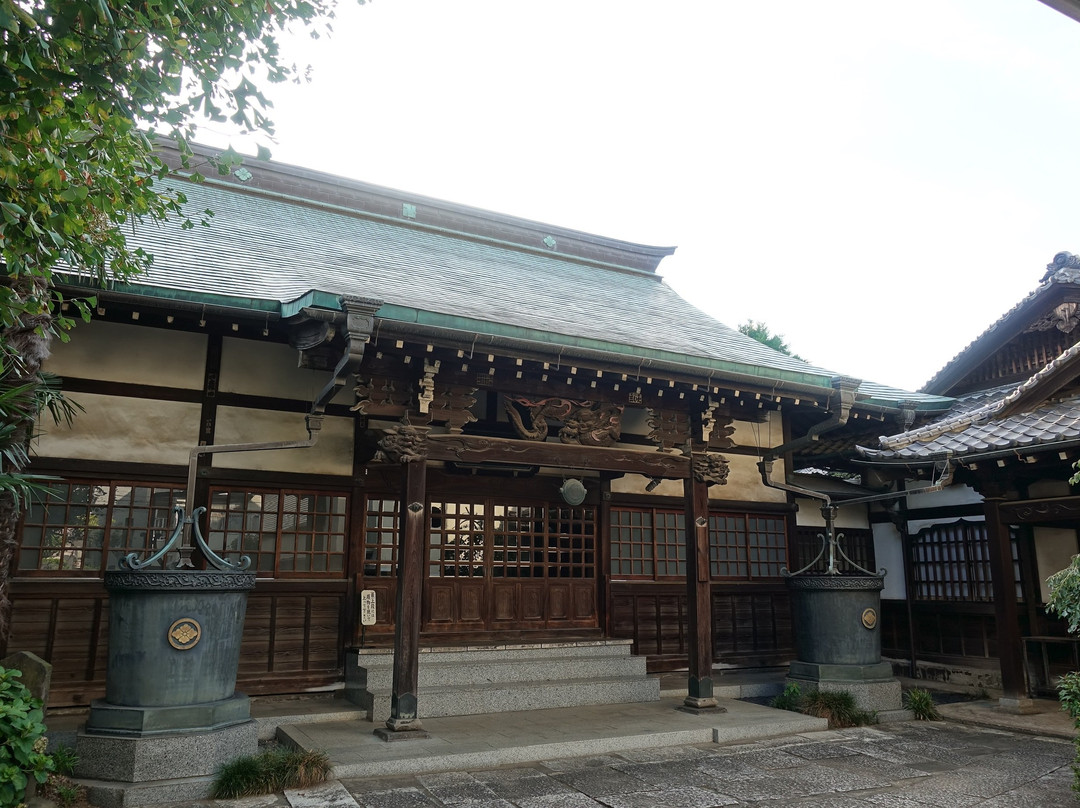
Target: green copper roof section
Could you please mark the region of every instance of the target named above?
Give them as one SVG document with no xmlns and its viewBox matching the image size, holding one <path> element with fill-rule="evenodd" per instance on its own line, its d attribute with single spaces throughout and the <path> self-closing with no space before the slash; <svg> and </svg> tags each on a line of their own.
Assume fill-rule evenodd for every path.
<svg viewBox="0 0 1080 808">
<path fill-rule="evenodd" d="M 192 211 L 213 210 L 211 225 L 185 230 L 176 222 L 135 228 L 128 243 L 154 255 L 154 263 L 138 284 L 116 290 L 197 304 L 204 303 L 293 316 L 306 306 L 338 310 L 342 294 L 384 301 L 377 316 L 386 320 L 558 346 L 570 346 L 640 360 L 700 369 L 704 375 L 740 374 L 782 387 L 787 383 L 826 389 L 835 373 L 775 351 L 710 317 L 681 297 L 654 273 L 624 271 L 562 255 L 395 221 L 231 187 L 171 180 L 182 187 Z M 905 399 L 933 406 L 940 399 L 870 384 L 871 397 L 887 407 Z"/>
<path fill-rule="evenodd" d="M 726 371 L 769 380 L 786 381 L 806 385 L 820 386 L 827 392 L 830 388 L 830 375 L 826 373 L 799 373 L 746 364 L 678 354 L 669 351 L 629 346 L 608 341 L 577 337 L 546 331 L 541 331 L 510 325 L 430 312 L 394 305 L 385 305 L 377 311 L 377 316 L 384 319 L 418 324 L 470 333 L 479 333 L 559 346 L 575 347 L 614 354 L 636 360 L 642 358 L 666 363 L 687 365 L 705 370 Z"/>
</svg>

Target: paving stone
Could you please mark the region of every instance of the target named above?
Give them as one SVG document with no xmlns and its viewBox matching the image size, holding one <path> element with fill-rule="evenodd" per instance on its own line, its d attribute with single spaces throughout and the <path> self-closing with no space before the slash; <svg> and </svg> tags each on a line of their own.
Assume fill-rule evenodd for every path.
<svg viewBox="0 0 1080 808">
<path fill-rule="evenodd" d="M 762 770 L 772 770 L 798 767 L 806 764 L 806 759 L 793 755 L 783 749 L 758 749 L 742 753 L 737 756 L 737 760 L 741 763 L 755 767 Z"/>
<path fill-rule="evenodd" d="M 795 793 L 810 794 L 832 793 L 876 788 L 888 784 L 887 780 L 866 772 L 852 772 L 821 765 L 812 765 L 782 772 L 780 776 L 792 785 Z"/>
<path fill-rule="evenodd" d="M 722 793 L 726 795 L 742 801 L 777 800 L 794 796 L 790 780 L 769 775 L 742 778 L 718 784 L 718 788 L 722 788 Z"/>
<path fill-rule="evenodd" d="M 712 791 L 723 792 L 725 783 L 739 776 L 734 769 L 721 774 L 710 766 L 699 765 L 696 759 L 686 761 L 627 764 L 615 768 L 636 777 L 644 782 L 654 786 L 662 786 L 670 788 L 691 786 Z M 752 774 L 757 774 L 756 770 L 749 770 Z"/>
<path fill-rule="evenodd" d="M 521 799 L 516 801 L 519 808 L 595 808 L 603 805 L 587 795 L 577 792 L 541 796 Z"/>
<path fill-rule="evenodd" d="M 831 759 L 826 762 L 830 767 L 847 770 L 857 773 L 869 773 L 885 782 L 896 782 L 914 778 L 931 776 L 929 773 L 903 764 L 895 763 L 868 755 L 857 754 L 849 757 Z"/>
<path fill-rule="evenodd" d="M 688 759 L 698 759 L 710 756 L 713 751 L 693 746 L 678 746 L 674 747 L 656 747 L 637 750 L 630 750 L 619 753 L 619 757 L 632 762 L 641 762 L 672 761 Z"/>
<path fill-rule="evenodd" d="M 420 784 L 437 800 L 447 805 L 456 805 L 478 800 L 493 800 L 498 798 L 494 792 L 471 775 L 463 772 L 452 772 L 439 774 L 421 775 L 416 778 Z"/>
<path fill-rule="evenodd" d="M 564 758 L 542 761 L 539 765 L 544 768 L 557 772 L 570 771 L 614 765 L 623 762 L 621 758 L 610 755 L 599 755 L 576 758 Z"/>
<path fill-rule="evenodd" d="M 370 791 L 355 795 L 359 803 L 366 808 L 427 808 L 440 804 L 416 788 L 400 788 L 386 791 Z"/>
<path fill-rule="evenodd" d="M 790 754 L 804 759 L 811 760 L 849 756 L 857 753 L 838 742 L 830 743 L 811 743 L 786 747 L 785 751 Z"/>
<path fill-rule="evenodd" d="M 960 793 L 952 790 L 941 788 L 935 780 L 918 783 L 907 788 L 902 791 L 902 796 L 924 805 L 934 806 L 934 808 L 967 808 L 981 803 L 983 799 L 974 795 Z M 888 802 L 880 804 L 888 805 Z"/>
<path fill-rule="evenodd" d="M 644 790 L 649 788 L 649 784 L 636 777 L 614 769 L 602 768 L 593 768 L 554 774 L 553 776 L 572 788 L 594 797 L 602 797 Z"/>
<path fill-rule="evenodd" d="M 635 792 L 605 797 L 603 802 L 611 808 L 659 808 L 714 808 L 738 804 L 738 800 L 708 790 L 691 787 L 682 787 L 653 791 Z"/>
<path fill-rule="evenodd" d="M 293 790 L 288 788 L 284 793 L 286 799 L 292 808 L 357 808 L 358 803 L 339 781 L 334 780 L 310 788 Z"/>
</svg>

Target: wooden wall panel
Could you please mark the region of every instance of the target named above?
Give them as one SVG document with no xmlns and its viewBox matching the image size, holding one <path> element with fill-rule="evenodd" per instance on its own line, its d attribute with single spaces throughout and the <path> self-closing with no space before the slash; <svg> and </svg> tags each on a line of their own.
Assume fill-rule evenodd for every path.
<svg viewBox="0 0 1080 808">
<path fill-rule="evenodd" d="M 341 619 L 347 585 L 344 581 L 292 581 L 260 581 L 248 601 L 238 674 L 238 690 L 249 694 L 286 693 L 340 681 L 342 673 Z M 107 662 L 108 598 L 102 582 L 95 579 L 62 581 L 18 578 L 13 584 L 12 632 L 0 655 L 17 650 L 31 650 L 54 665 L 49 707 L 86 705 L 103 696 Z"/>
<path fill-rule="evenodd" d="M 738 666 L 752 667 L 785 664 L 794 657 L 789 597 L 783 584 L 712 584 L 712 605 L 714 660 Z M 685 667 L 687 663 L 687 607 L 685 586 L 679 584 L 644 582 L 616 582 L 611 585 L 611 619 L 613 636 L 634 639 L 634 653 L 648 655 L 650 670 L 671 670 Z"/>
</svg>

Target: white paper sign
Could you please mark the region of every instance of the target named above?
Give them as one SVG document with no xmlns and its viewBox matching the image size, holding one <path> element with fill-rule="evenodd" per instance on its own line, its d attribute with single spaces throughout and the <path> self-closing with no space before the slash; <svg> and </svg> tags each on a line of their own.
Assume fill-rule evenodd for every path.
<svg viewBox="0 0 1080 808">
<path fill-rule="evenodd" d="M 361 624 L 364 626 L 371 626 L 376 624 L 376 594 L 374 590 L 362 590 L 360 594 L 360 610 Z"/>
</svg>

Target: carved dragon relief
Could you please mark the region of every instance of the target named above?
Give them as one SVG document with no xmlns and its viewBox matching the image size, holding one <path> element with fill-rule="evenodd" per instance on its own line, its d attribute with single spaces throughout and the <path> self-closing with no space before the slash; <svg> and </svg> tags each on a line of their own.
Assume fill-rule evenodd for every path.
<svg viewBox="0 0 1080 808">
<path fill-rule="evenodd" d="M 710 486 L 715 485 L 726 485 L 730 470 L 729 461 L 720 454 L 712 453 L 693 453 L 691 460 L 691 467 L 693 475 L 696 481 L 705 483 Z"/>
<path fill-rule="evenodd" d="M 428 453 L 427 440 L 428 429 L 424 427 L 418 427 L 406 424 L 391 427 L 385 430 L 382 437 L 378 442 L 382 459 L 395 462 L 408 463 L 421 461 L 426 459 Z"/>
<path fill-rule="evenodd" d="M 565 444 L 577 444 L 585 446 L 613 446 L 621 436 L 621 421 L 623 405 L 554 398 L 535 400 L 508 397 L 504 402 L 506 412 L 517 434 L 525 440 L 544 441 L 548 435 L 548 419 L 563 422 L 559 434 L 560 441 Z M 529 413 L 529 425 L 524 424 L 519 406 Z"/>
</svg>

